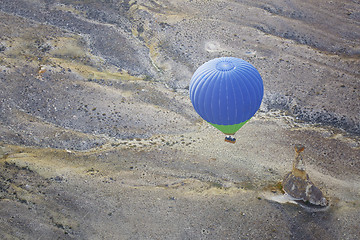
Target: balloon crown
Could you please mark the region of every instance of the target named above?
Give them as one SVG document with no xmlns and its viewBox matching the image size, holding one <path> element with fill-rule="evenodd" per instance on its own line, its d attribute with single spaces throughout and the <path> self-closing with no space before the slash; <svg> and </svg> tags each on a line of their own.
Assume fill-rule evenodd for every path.
<svg viewBox="0 0 360 240">
<path fill-rule="evenodd" d="M 235 68 L 234 64 L 232 62 L 228 61 L 221 61 L 216 64 L 216 69 L 220 71 L 229 71 Z"/>
</svg>

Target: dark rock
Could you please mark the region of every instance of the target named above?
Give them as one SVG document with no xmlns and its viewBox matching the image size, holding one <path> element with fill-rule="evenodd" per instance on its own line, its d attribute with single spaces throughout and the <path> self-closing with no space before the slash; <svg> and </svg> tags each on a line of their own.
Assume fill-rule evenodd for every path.
<svg viewBox="0 0 360 240">
<path fill-rule="evenodd" d="M 293 170 L 286 175 L 283 181 L 283 188 L 284 192 L 297 200 L 302 200 L 303 202 L 312 204 L 318 206 L 327 206 L 328 204 L 327 200 L 323 195 L 320 189 L 315 186 L 313 182 L 309 179 L 309 175 L 305 172 L 305 165 L 301 153 L 305 148 L 301 145 L 296 145 L 295 148 L 296 155 L 295 159 L 293 163 Z"/>
</svg>

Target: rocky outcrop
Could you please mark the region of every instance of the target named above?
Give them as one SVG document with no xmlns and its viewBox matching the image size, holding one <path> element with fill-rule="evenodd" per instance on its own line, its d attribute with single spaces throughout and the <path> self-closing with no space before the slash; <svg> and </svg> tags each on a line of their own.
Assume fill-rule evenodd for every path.
<svg viewBox="0 0 360 240">
<path fill-rule="evenodd" d="M 293 167 L 292 171 L 288 173 L 285 177 L 283 181 L 283 188 L 284 192 L 297 200 L 299 200 L 318 206 L 327 206 L 328 202 L 319 188 L 316 187 L 309 177 L 305 170 L 305 164 L 302 155 L 302 151 L 306 148 L 301 145 L 295 145 L 295 150 L 296 154 L 295 159 L 293 163 Z"/>
</svg>

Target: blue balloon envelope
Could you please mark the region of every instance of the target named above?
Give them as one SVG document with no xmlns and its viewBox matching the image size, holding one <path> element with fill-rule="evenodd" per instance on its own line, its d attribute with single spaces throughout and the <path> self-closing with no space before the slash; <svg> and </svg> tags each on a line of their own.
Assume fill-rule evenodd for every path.
<svg viewBox="0 0 360 240">
<path fill-rule="evenodd" d="M 241 59 L 232 57 L 221 57 L 209 61 L 205 63 L 196 70 L 191 79 L 189 89 L 191 101 L 196 112 L 205 120 L 224 133 L 230 135 L 234 134 L 238 130 L 256 113 L 260 106 L 262 101 L 264 91 L 262 78 L 256 68 L 249 63 Z"/>
</svg>

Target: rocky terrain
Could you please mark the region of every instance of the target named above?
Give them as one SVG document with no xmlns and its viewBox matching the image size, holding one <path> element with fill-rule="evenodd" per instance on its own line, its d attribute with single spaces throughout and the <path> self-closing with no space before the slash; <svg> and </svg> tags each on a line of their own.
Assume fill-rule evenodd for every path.
<svg viewBox="0 0 360 240">
<path fill-rule="evenodd" d="M 360 233 L 360 60 L 360 2 L 353 0 L 319 1 L 182 0 L 32 0 L 2 0 L 0 4 L 0 239 L 360 239 Z M 258 69 L 264 81 L 265 95 L 259 111 L 236 135 L 237 144 L 225 143 L 223 134 L 200 119 L 192 107 L 187 93 L 192 73 L 204 62 L 220 56 L 234 56 L 248 61 Z M 281 180 L 291 170 L 294 157 L 294 145 L 299 143 L 305 146 L 304 158 L 307 173 L 313 182 L 324 194 L 331 206 L 322 212 L 291 203 L 273 201 L 282 194 Z"/>
</svg>

